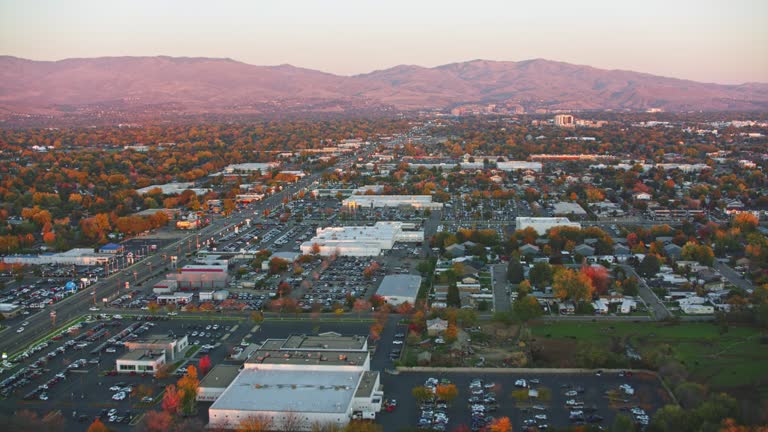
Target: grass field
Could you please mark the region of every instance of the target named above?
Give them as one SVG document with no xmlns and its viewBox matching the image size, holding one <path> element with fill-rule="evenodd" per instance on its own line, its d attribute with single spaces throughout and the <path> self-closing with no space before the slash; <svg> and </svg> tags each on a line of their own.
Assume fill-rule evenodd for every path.
<svg viewBox="0 0 768 432">
<path fill-rule="evenodd" d="M 709 384 L 712 388 L 723 389 L 757 385 L 762 393 L 768 392 L 768 381 L 764 367 L 768 362 L 768 344 L 761 343 L 763 333 L 758 329 L 747 327 L 730 327 L 727 332 L 722 333 L 719 326 L 709 323 L 683 323 L 679 324 L 619 322 L 605 323 L 550 322 L 531 325 L 532 335 L 545 344 L 548 339 L 559 342 L 570 341 L 588 341 L 608 343 L 612 339 L 618 337 L 627 341 L 640 352 L 666 345 L 670 347 L 675 357 L 687 367 L 692 379 Z"/>
</svg>

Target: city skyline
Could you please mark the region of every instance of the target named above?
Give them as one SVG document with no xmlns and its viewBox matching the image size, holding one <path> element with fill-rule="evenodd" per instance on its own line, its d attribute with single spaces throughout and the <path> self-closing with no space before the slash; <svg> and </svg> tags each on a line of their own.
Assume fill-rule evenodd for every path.
<svg viewBox="0 0 768 432">
<path fill-rule="evenodd" d="M 646 2 L 641 9 L 602 1 L 587 1 L 574 8 L 562 1 L 543 5 L 509 5 L 502 2 L 482 2 L 471 9 L 429 1 L 416 3 L 390 2 L 385 6 L 338 1 L 320 4 L 302 1 L 286 4 L 255 4 L 230 0 L 214 7 L 204 2 L 140 2 L 104 4 L 89 0 L 63 3 L 40 0 L 21 3 L 0 1 L 0 54 L 38 60 L 56 60 L 77 57 L 170 55 L 196 57 L 224 57 L 256 65 L 290 64 L 340 75 L 362 74 L 406 63 L 428 67 L 476 59 L 515 61 L 542 58 L 609 69 L 629 70 L 698 81 L 734 84 L 749 82 L 768 82 L 768 56 L 763 48 L 768 45 L 768 4 L 747 0 L 731 2 L 727 7 L 719 2 Z"/>
</svg>

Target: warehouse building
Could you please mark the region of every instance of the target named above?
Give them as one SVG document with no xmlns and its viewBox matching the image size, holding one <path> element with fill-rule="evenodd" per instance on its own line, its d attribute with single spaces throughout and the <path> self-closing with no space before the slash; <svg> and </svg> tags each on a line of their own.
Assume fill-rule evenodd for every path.
<svg viewBox="0 0 768 432">
<path fill-rule="evenodd" d="M 504 161 L 502 162 L 497 162 L 497 168 L 504 171 L 522 171 L 531 170 L 537 172 L 541 172 L 542 168 L 542 162 L 514 161 Z"/>
<path fill-rule="evenodd" d="M 402 274 L 400 275 L 388 275 L 384 277 L 376 293 L 384 298 L 387 303 L 394 306 L 407 302 L 412 305 L 415 304 L 419 289 L 421 285 L 422 276 Z"/>
<path fill-rule="evenodd" d="M 94 253 L 94 250 L 90 248 L 75 248 L 65 252 L 55 253 L 49 253 L 38 255 L 11 255 L 2 257 L 2 261 L 6 264 L 41 265 L 51 264 L 58 265 L 75 265 L 90 266 L 103 265 L 116 257 L 112 254 L 100 253 Z"/>
<path fill-rule="evenodd" d="M 587 215 L 587 213 L 583 207 L 580 204 L 572 202 L 558 202 L 553 205 L 553 214 L 556 216 L 562 216 L 583 217 Z"/>
<path fill-rule="evenodd" d="M 571 222 L 567 217 L 517 217 L 515 230 L 522 230 L 531 227 L 540 235 L 545 234 L 550 228 L 565 226 L 577 228 L 581 229 L 581 224 L 577 222 Z"/>
<path fill-rule="evenodd" d="M 399 207 L 410 207 L 414 209 L 424 209 L 437 210 L 442 209 L 443 203 L 433 202 L 431 195 L 353 195 L 342 201 L 343 206 L 351 210 L 359 209 L 374 208 Z"/>
<path fill-rule="evenodd" d="M 315 237 L 301 245 L 301 253 L 311 255 L 315 244 L 320 248 L 320 255 L 327 256 L 335 254 L 342 256 L 377 256 L 384 250 L 390 250 L 396 242 L 421 242 L 425 239 L 423 231 L 414 231 L 415 225 L 411 223 L 395 222 L 378 222 L 373 226 L 331 227 L 317 229 L 317 233 Z"/>
<path fill-rule="evenodd" d="M 365 336 L 343 336 L 332 332 L 315 336 L 295 335 L 285 339 L 269 339 L 245 361 L 243 369 L 220 394 L 216 395 L 220 388 L 213 384 L 204 383 L 208 393 L 204 397 L 215 397 L 215 401 L 209 409 L 209 428 L 237 429 L 242 421 L 252 417 L 268 418 L 271 423 L 269 429 L 280 430 L 309 431 L 319 425 L 332 425 L 343 428 L 353 418 L 373 419 L 381 407 L 383 394 L 380 388 L 379 373 L 370 371 L 370 357 Z"/>
<path fill-rule="evenodd" d="M 196 400 L 202 402 L 215 402 L 240 373 L 240 368 L 238 365 L 224 364 L 220 364 L 215 366 L 212 370 L 208 372 L 199 384 Z"/>
</svg>

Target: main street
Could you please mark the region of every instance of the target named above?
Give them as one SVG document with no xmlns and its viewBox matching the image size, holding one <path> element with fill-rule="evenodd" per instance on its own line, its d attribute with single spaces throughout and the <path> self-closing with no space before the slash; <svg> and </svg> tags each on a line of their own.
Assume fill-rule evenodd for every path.
<svg viewBox="0 0 768 432">
<path fill-rule="evenodd" d="M 198 246 L 207 239 L 216 237 L 242 223 L 247 219 L 254 219 L 261 216 L 264 210 L 279 207 L 286 196 L 291 196 L 320 178 L 324 172 L 317 172 L 307 176 L 293 184 L 255 204 L 228 217 L 214 219 L 210 225 L 159 249 L 153 254 L 102 279 L 93 285 L 37 313 L 26 318 L 28 324 L 22 334 L 7 328 L 0 339 L 0 352 L 10 355 L 24 349 L 26 345 L 42 337 L 63 324 L 87 312 L 90 307 L 94 305 L 94 298 L 98 303 L 104 298 L 113 298 L 119 295 L 125 281 L 133 281 L 138 277 L 144 278 L 153 269 L 164 268 L 170 256 L 178 256 L 178 265 L 184 262 L 184 254 L 197 250 Z M 343 169 L 353 161 L 348 157 L 341 160 L 337 166 Z M 56 313 L 55 325 L 50 315 Z M 325 171 L 334 170 L 334 166 Z"/>
<path fill-rule="evenodd" d="M 492 278 L 493 308 L 494 312 L 506 312 L 510 310 L 510 297 L 508 291 L 506 264 L 497 264 L 490 266 L 490 269 Z"/>
<path fill-rule="evenodd" d="M 652 317 L 656 320 L 661 320 L 673 317 L 671 313 L 646 283 L 644 279 L 637 274 L 632 266 L 628 265 L 619 265 L 625 271 L 628 276 L 633 276 L 638 279 L 639 295 L 645 303 L 652 313 Z"/>
<path fill-rule="evenodd" d="M 747 280 L 729 266 L 726 264 L 716 260 L 713 267 L 731 283 L 737 287 L 747 292 L 752 293 L 755 287 Z"/>
</svg>

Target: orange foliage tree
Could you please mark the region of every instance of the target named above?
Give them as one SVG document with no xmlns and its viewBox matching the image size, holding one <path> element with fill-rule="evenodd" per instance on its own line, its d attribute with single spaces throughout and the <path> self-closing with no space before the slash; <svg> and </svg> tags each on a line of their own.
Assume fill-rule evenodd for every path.
<svg viewBox="0 0 768 432">
<path fill-rule="evenodd" d="M 510 419 L 507 417 L 502 417 L 494 419 L 487 427 L 486 430 L 489 432 L 512 432 L 512 427 Z"/>
<path fill-rule="evenodd" d="M 177 414 L 180 406 L 180 393 L 176 386 L 171 384 L 166 387 L 161 406 L 164 412 L 173 415 Z"/>
</svg>

